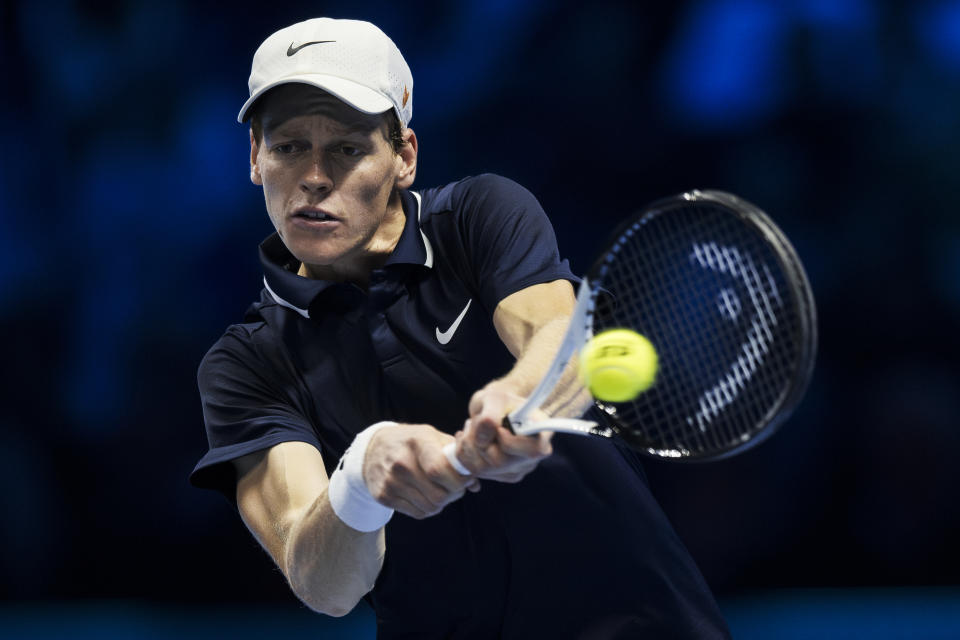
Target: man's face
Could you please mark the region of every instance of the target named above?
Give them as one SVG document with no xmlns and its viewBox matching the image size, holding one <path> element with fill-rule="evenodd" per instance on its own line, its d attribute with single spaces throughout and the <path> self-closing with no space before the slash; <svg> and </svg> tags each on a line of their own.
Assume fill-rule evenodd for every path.
<svg viewBox="0 0 960 640">
<path fill-rule="evenodd" d="M 370 265 L 391 252 L 403 226 L 403 213 L 394 188 L 405 188 L 412 184 L 415 167 L 415 137 L 412 164 L 408 153 L 395 153 L 388 139 L 387 122 L 383 115 L 362 115 L 329 94 L 301 85 L 284 85 L 267 96 L 262 110 L 263 138 L 259 144 L 251 135 L 251 180 L 262 187 L 269 216 L 288 249 L 309 271 L 329 277 L 358 275 L 369 271 Z"/>
</svg>

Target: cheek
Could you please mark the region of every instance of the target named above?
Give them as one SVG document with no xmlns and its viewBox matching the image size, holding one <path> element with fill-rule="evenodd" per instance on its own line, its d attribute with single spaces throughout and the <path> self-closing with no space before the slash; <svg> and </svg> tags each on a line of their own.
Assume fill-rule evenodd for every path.
<svg viewBox="0 0 960 640">
<path fill-rule="evenodd" d="M 395 179 L 394 166 L 392 162 L 388 161 L 382 161 L 371 167 L 367 179 L 363 181 L 362 193 L 365 200 L 380 203 L 385 203 L 388 199 L 393 190 Z"/>
<path fill-rule="evenodd" d="M 276 171 L 268 165 L 261 165 L 261 170 L 262 186 L 266 208 L 269 216 L 275 227 L 279 230 L 280 227 L 279 223 L 282 218 L 286 191 L 283 184 L 280 173 Z"/>
<path fill-rule="evenodd" d="M 261 172 L 262 184 L 266 198 L 270 201 L 281 197 L 287 190 L 287 184 L 289 180 L 290 171 L 285 169 L 276 163 L 267 162 L 261 165 Z"/>
</svg>

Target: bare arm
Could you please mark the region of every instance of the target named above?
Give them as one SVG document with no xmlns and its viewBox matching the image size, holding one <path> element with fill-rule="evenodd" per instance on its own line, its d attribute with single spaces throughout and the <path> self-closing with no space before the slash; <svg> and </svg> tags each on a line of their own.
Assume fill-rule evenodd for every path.
<svg viewBox="0 0 960 640">
<path fill-rule="evenodd" d="M 286 442 L 235 461 L 238 472 L 237 499 L 241 516 L 247 526 L 283 572 L 295 594 L 312 609 L 334 616 L 346 615 L 373 585 L 382 565 L 385 551 L 383 530 L 365 533 L 354 530 L 339 520 L 331 508 L 327 495 L 328 479 L 320 452 L 310 444 L 299 442 Z"/>
<path fill-rule="evenodd" d="M 553 282 L 532 286 L 507 297 L 498 306 L 494 315 L 494 322 L 501 339 L 518 360 L 509 373 L 493 383 L 525 399 L 532 392 L 553 360 L 555 354 L 565 335 L 576 301 L 572 284 L 564 279 Z M 545 413 L 552 415 L 571 399 L 562 395 L 549 397 L 543 407 Z M 577 406 L 566 410 L 575 413 L 585 410 L 590 401 L 589 396 L 583 396 Z M 577 375 L 573 367 L 569 365 L 563 374 L 564 378 Z"/>
<path fill-rule="evenodd" d="M 360 532 L 343 523 L 333 511 L 327 493 L 329 482 L 320 452 L 308 443 L 289 442 L 240 458 L 235 462 L 238 472 L 237 498 L 241 515 L 247 526 L 283 572 L 295 594 L 314 610 L 334 616 L 345 615 L 371 590 L 382 567 L 385 554 L 384 530 Z M 454 438 L 427 425 L 398 425 L 378 431 L 371 440 L 364 457 L 363 476 L 371 495 L 379 502 L 419 520 L 437 513 L 468 490 L 478 490 L 477 479 L 460 476 L 449 466 L 441 447 Z"/>
</svg>

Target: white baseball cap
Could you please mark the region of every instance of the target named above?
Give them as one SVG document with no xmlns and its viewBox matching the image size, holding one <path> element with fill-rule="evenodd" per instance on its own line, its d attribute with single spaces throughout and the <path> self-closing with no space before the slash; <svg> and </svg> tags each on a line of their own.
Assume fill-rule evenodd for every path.
<svg viewBox="0 0 960 640">
<path fill-rule="evenodd" d="M 370 114 L 381 113 L 393 109 L 405 127 L 412 119 L 412 96 L 413 82 L 410 69 L 393 41 L 377 27 L 369 22 L 326 18 L 317 18 L 295 24 L 273 33 L 260 46 L 254 55 L 249 83 L 249 96 L 238 116 L 238 122 L 244 122 L 253 103 L 271 88 L 288 83 L 305 83 L 327 91 L 359 111 Z"/>
</svg>

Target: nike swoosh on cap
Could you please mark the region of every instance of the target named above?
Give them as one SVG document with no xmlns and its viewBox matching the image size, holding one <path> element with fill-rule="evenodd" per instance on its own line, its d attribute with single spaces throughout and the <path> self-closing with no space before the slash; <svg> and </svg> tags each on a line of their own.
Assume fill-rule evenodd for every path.
<svg viewBox="0 0 960 640">
<path fill-rule="evenodd" d="M 444 332 L 440 331 L 439 327 L 436 327 L 436 340 L 442 345 L 448 344 L 465 316 L 472 302 L 472 299 L 470 299 L 459 315 L 450 327 Z"/>
<path fill-rule="evenodd" d="M 316 44 L 337 42 L 335 41 L 312 41 L 301 44 L 295 48 L 292 41 L 289 46 L 286 54 L 288 57 L 292 56 L 305 47 Z"/>
</svg>

